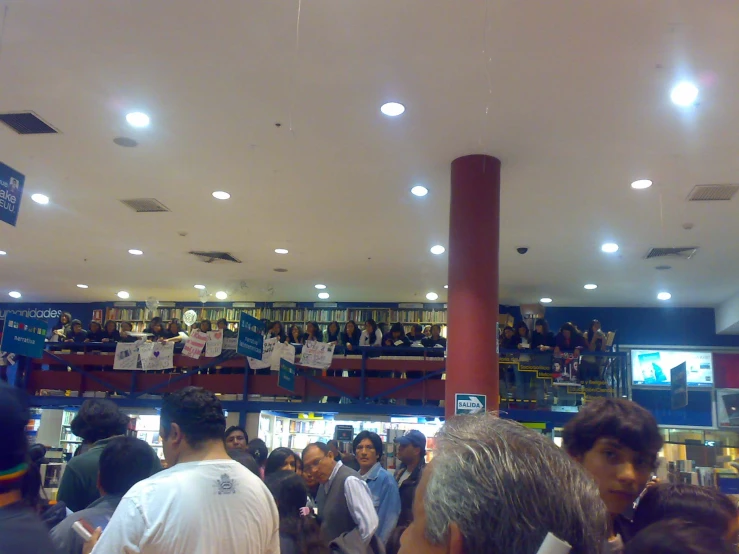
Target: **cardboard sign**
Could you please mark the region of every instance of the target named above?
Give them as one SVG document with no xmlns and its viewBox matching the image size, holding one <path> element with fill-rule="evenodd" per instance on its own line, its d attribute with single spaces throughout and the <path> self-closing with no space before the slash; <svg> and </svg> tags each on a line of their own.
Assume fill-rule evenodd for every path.
<svg viewBox="0 0 739 554">
<path fill-rule="evenodd" d="M 238 340 L 236 337 L 228 338 L 224 337 L 223 342 L 223 351 L 227 351 L 230 352 L 235 353 L 237 349 Z"/>
<path fill-rule="evenodd" d="M 120 342 L 116 343 L 116 348 L 115 352 L 113 370 L 132 370 L 141 369 L 139 365 L 139 347 L 142 341 L 138 341 L 133 343 L 124 343 Z"/>
<path fill-rule="evenodd" d="M 194 359 L 199 359 L 208 339 L 208 335 L 200 331 L 194 331 L 184 345 L 182 352 L 183 355 Z"/>
<path fill-rule="evenodd" d="M 285 360 L 291 363 L 295 364 L 295 347 L 289 343 L 278 343 L 273 351 L 271 359 L 271 371 L 279 372 L 281 360 Z"/>
<path fill-rule="evenodd" d="M 3 163 L 0 163 L 0 220 L 9 224 L 16 227 L 24 186 L 25 176 Z"/>
<path fill-rule="evenodd" d="M 263 342 L 263 349 L 262 358 L 259 359 L 248 357 L 248 361 L 250 369 L 263 369 L 270 368 L 272 364 L 272 358 L 275 347 L 278 345 L 278 337 L 266 339 Z"/>
<path fill-rule="evenodd" d="M 260 360 L 262 359 L 265 328 L 263 322 L 244 312 L 241 312 L 239 327 L 237 353 Z"/>
<path fill-rule="evenodd" d="M 174 367 L 173 361 L 174 347 L 174 343 L 168 343 L 142 343 L 139 347 L 139 353 L 141 360 L 142 369 L 147 370 L 162 370 Z"/>
<path fill-rule="evenodd" d="M 207 337 L 205 353 L 205 357 L 216 357 L 220 356 L 223 348 L 223 330 L 217 330 L 215 331 L 210 331 L 207 333 Z"/>
<path fill-rule="evenodd" d="M 308 341 L 303 346 L 300 362 L 300 365 L 321 369 L 328 369 L 332 361 L 335 345 L 330 343 L 323 343 L 315 341 Z"/>
<path fill-rule="evenodd" d="M 42 320 L 25 317 L 14 313 L 7 313 L 5 320 L 4 329 L 0 346 L 0 350 L 7 353 L 11 353 L 34 358 L 42 358 L 44 347 L 48 326 L 47 322 Z"/>
</svg>

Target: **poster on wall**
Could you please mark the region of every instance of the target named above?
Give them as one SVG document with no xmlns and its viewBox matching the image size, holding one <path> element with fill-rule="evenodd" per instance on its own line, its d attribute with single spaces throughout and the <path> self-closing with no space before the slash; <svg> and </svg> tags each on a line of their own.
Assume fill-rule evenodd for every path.
<svg viewBox="0 0 739 554">
<path fill-rule="evenodd" d="M 716 405 L 718 425 L 720 427 L 739 427 L 739 389 L 716 389 L 717 401 Z"/>
<path fill-rule="evenodd" d="M 581 387 L 582 385 L 579 378 L 580 356 L 566 355 L 554 357 L 552 363 L 552 374 L 553 386 Z"/>
<path fill-rule="evenodd" d="M 141 369 L 139 362 L 139 347 L 142 341 L 138 341 L 133 343 L 126 343 L 120 342 L 116 343 L 116 348 L 114 356 L 114 361 L 113 370 L 132 370 Z"/>
<path fill-rule="evenodd" d="M 142 343 L 139 348 L 139 352 L 141 360 L 141 367 L 145 370 L 161 370 L 173 368 L 174 343 L 168 343 Z"/>
<path fill-rule="evenodd" d="M 215 331 L 209 331 L 207 334 L 207 338 L 205 350 L 205 357 L 216 357 L 220 356 L 223 348 L 223 330 L 217 330 Z"/>
<path fill-rule="evenodd" d="M 670 369 L 676 367 L 682 363 L 686 363 L 687 381 L 688 387 L 713 387 L 713 371 L 712 356 L 711 352 L 639 350 L 631 350 L 632 384 L 637 385 L 659 386 L 670 387 Z"/>
<path fill-rule="evenodd" d="M 199 359 L 208 339 L 208 335 L 206 333 L 199 331 L 194 331 L 185 343 L 182 352 L 183 355 L 194 359 Z"/>
<path fill-rule="evenodd" d="M 303 346 L 299 365 L 321 369 L 328 369 L 331 364 L 335 347 L 335 344 L 325 343 L 314 341 L 307 341 Z"/>
<path fill-rule="evenodd" d="M 0 162 L 0 221 L 16 226 L 18 216 L 21 202 L 25 178 L 25 176 L 7 165 Z"/>
<path fill-rule="evenodd" d="M 273 352 L 278 343 L 278 337 L 266 339 L 263 342 L 263 351 L 261 360 L 256 358 L 248 357 L 248 361 L 250 369 L 262 369 L 271 368 Z"/>
</svg>

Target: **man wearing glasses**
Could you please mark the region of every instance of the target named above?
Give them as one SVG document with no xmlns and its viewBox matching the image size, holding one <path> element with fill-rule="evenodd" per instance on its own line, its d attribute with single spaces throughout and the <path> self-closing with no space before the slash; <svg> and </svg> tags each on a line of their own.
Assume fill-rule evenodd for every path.
<svg viewBox="0 0 739 554">
<path fill-rule="evenodd" d="M 356 530 L 367 545 L 378 527 L 378 517 L 367 484 L 360 478 L 358 473 L 342 464 L 341 460 L 336 460 L 333 454 L 324 443 L 311 443 L 302 452 L 304 471 L 316 479 L 320 484 L 317 495 L 318 517 L 321 524 L 321 537 L 328 543 L 344 534 Z"/>
</svg>

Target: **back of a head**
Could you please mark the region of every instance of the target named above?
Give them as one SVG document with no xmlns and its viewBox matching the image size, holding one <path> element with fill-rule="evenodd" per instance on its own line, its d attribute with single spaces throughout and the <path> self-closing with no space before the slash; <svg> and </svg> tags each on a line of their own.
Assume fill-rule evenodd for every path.
<svg viewBox="0 0 739 554">
<path fill-rule="evenodd" d="M 261 439 L 256 438 L 249 442 L 248 446 L 248 450 L 257 462 L 260 467 L 264 467 L 269 453 L 266 443 Z"/>
<path fill-rule="evenodd" d="M 519 554 L 536 554 L 548 531 L 572 545 L 571 554 L 599 553 L 607 538 L 609 517 L 596 485 L 584 470 L 550 440 L 512 421 L 500 419 L 491 413 L 477 416 L 463 416 L 448 420 L 437 436 L 437 445 L 425 494 L 426 537 L 433 544 L 445 544 L 450 524 L 456 523 L 464 539 L 464 551 L 468 554 L 507 552 Z"/>
<path fill-rule="evenodd" d="M 687 484 L 672 484 L 666 483 L 650 487 L 640 500 L 634 515 L 634 533 L 660 521 L 678 518 L 709 529 L 715 534 L 722 536 L 727 534 L 739 517 L 739 511 L 734 502 L 722 493 L 715 489 Z"/>
<path fill-rule="evenodd" d="M 226 421 L 221 404 L 217 396 L 212 392 L 200 387 L 188 386 L 167 395 L 163 398 L 161 413 L 161 426 L 165 433 L 165 438 L 168 436 L 171 424 L 176 423 L 180 428 L 190 446 L 196 448 L 209 441 L 218 441 L 222 443 Z"/>
<path fill-rule="evenodd" d="M 563 428 L 563 447 L 572 456 L 581 456 L 591 450 L 599 438 L 612 438 L 634 451 L 647 455 L 654 460 L 663 443 L 663 439 L 653 415 L 645 409 L 634 402 L 623 398 L 599 398 L 586 404 Z"/>
<path fill-rule="evenodd" d="M 101 488 L 109 495 L 116 496 L 123 496 L 135 484 L 149 477 L 153 474 L 158 462 L 157 456 L 152 447 L 142 440 L 131 437 L 116 437 L 107 444 L 100 456 L 99 469 L 99 480 Z"/>
<path fill-rule="evenodd" d="M 91 443 L 114 436 L 125 434 L 127 429 L 130 418 L 112 401 L 104 399 L 88 399 L 83 403 L 78 412 L 71 422 L 71 431 L 86 442 Z"/>
<path fill-rule="evenodd" d="M 624 554 L 735 554 L 736 551 L 732 545 L 708 528 L 682 520 L 674 519 L 661 521 L 645 528 L 626 544 Z"/>
<path fill-rule="evenodd" d="M 299 510 L 305 506 L 308 494 L 308 491 L 303 478 L 294 472 L 286 470 L 279 470 L 265 477 L 265 484 L 272 494 L 276 502 L 281 519 L 287 517 L 299 517 Z"/>
<path fill-rule="evenodd" d="M 228 451 L 229 456 L 234 460 L 240 463 L 255 475 L 261 479 L 260 469 L 258 464 L 252 455 L 247 451 L 233 449 Z"/>
<path fill-rule="evenodd" d="M 27 405 L 24 393 L 20 390 L 0 381 L 0 445 L 0 478 L 0 493 L 20 489 L 25 474 L 28 469 L 28 443 L 25 433 L 25 428 L 30 416 L 28 412 Z"/>
</svg>

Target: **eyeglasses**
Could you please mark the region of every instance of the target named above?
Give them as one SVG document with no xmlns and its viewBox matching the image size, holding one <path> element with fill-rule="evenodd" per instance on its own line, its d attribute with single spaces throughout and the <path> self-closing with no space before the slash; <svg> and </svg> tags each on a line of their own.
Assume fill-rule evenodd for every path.
<svg viewBox="0 0 739 554">
<path fill-rule="evenodd" d="M 325 455 L 321 457 L 304 464 L 304 471 L 312 472 L 313 471 L 317 469 L 320 464 L 326 457 Z"/>
</svg>

